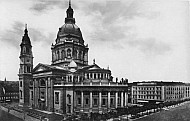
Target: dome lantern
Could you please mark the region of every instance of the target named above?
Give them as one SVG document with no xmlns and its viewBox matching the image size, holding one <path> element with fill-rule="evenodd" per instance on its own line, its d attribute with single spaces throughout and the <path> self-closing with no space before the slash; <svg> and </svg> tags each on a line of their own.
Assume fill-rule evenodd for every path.
<svg viewBox="0 0 190 121">
<path fill-rule="evenodd" d="M 67 16 L 65 19 L 65 23 L 75 23 L 75 18 L 73 18 L 73 14 L 74 12 L 72 8 L 71 7 L 71 2 L 69 0 L 69 7 L 66 12 Z"/>
</svg>

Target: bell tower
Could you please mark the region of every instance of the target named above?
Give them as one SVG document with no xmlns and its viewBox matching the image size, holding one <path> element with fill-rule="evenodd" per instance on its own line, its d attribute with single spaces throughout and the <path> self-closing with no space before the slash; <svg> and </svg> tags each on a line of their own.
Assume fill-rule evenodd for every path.
<svg viewBox="0 0 190 121">
<path fill-rule="evenodd" d="M 22 41 L 20 45 L 21 50 L 20 53 L 20 62 L 19 75 L 18 73 L 19 79 L 19 105 L 24 106 L 28 106 L 29 104 L 29 82 L 32 81 L 32 75 L 33 63 L 33 59 L 32 48 L 29 36 L 28 35 L 27 25 L 25 25 L 24 35 L 22 39 Z"/>
</svg>

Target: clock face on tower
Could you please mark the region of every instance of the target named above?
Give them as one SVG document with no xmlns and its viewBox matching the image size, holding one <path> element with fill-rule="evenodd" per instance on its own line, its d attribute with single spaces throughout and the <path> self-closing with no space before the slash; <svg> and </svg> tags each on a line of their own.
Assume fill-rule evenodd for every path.
<svg viewBox="0 0 190 121">
<path fill-rule="evenodd" d="M 26 63 L 30 63 L 29 64 L 31 63 L 31 60 L 28 58 L 26 58 Z"/>
</svg>

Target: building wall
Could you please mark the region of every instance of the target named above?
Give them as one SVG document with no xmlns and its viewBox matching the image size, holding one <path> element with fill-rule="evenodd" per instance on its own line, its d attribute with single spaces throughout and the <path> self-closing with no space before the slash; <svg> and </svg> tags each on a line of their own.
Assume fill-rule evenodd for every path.
<svg viewBox="0 0 190 121">
<path fill-rule="evenodd" d="M 143 82 L 143 83 L 140 82 L 135 84 L 131 87 L 132 101 L 132 103 L 136 104 L 137 103 L 149 101 L 161 102 L 168 101 L 177 101 L 185 99 L 190 98 L 190 89 L 189 85 L 179 83 L 175 82 L 170 82 L 170 84 L 163 82 L 158 82 L 157 84 L 155 81 L 153 85 L 153 82 Z M 143 84 L 144 83 L 144 86 Z M 160 84 L 161 83 L 163 84 Z"/>
</svg>

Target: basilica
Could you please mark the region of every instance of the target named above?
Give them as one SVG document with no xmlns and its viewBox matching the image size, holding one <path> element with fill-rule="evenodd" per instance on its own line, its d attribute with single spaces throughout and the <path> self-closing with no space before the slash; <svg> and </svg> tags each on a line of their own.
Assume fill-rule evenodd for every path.
<svg viewBox="0 0 190 121">
<path fill-rule="evenodd" d="M 128 100 L 128 87 L 126 81 L 120 82 L 114 82 L 111 74 L 111 70 L 102 68 L 96 64 L 95 59 L 92 65 L 88 65 L 88 52 L 89 50 L 88 45 L 85 45 L 81 30 L 76 24 L 75 18 L 73 16 L 74 12 L 69 2 L 69 6 L 66 12 L 66 16 L 64 25 L 59 28 L 55 41 L 51 46 L 52 56 L 52 60 L 51 64 L 45 64 L 39 63 L 37 66 L 33 67 L 33 62 L 32 45 L 29 36 L 27 27 L 25 27 L 24 34 L 22 41 L 20 45 L 21 50 L 20 52 L 20 56 L 19 81 L 19 105 L 24 106 L 28 106 L 35 109 L 42 110 L 64 114 L 83 113 L 88 113 L 92 112 L 103 113 L 119 107 L 123 107 L 127 106 Z"/>
</svg>

